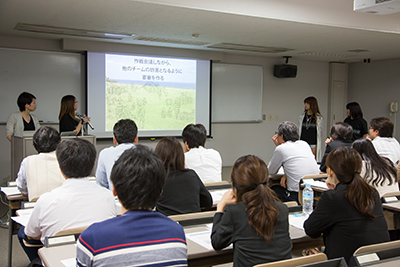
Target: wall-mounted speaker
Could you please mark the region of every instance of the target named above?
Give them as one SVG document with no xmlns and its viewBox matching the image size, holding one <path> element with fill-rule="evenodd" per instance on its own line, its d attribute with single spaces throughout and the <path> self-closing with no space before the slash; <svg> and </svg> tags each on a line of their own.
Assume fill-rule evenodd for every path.
<svg viewBox="0 0 400 267">
<path fill-rule="evenodd" d="M 283 65 L 275 65 L 274 68 L 274 76 L 278 78 L 295 78 L 297 74 L 297 65 L 291 65 L 285 64 Z"/>
</svg>

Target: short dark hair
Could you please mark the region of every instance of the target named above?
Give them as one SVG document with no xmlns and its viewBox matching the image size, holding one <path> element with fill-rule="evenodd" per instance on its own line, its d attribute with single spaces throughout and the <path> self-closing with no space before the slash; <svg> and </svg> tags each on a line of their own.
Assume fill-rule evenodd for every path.
<svg viewBox="0 0 400 267">
<path fill-rule="evenodd" d="M 24 92 L 20 94 L 17 100 L 17 104 L 20 110 L 21 111 L 25 111 L 25 107 L 27 103 L 28 105 L 32 103 L 33 99 L 37 99 L 36 98 L 33 94 L 26 92 Z"/>
<path fill-rule="evenodd" d="M 374 131 L 377 130 L 379 131 L 379 136 L 382 137 L 393 137 L 393 133 L 394 125 L 390 119 L 388 118 L 382 117 L 379 117 L 371 119 L 370 124 L 371 127 Z"/>
<path fill-rule="evenodd" d="M 113 130 L 113 134 L 118 144 L 127 143 L 132 143 L 134 142 L 138 132 L 138 129 L 136 124 L 133 120 L 129 119 L 121 119 L 114 125 Z"/>
<path fill-rule="evenodd" d="M 342 122 L 336 122 L 331 128 L 330 135 L 333 140 L 351 140 L 353 136 L 353 130 L 352 126 L 346 123 Z"/>
<path fill-rule="evenodd" d="M 206 141 L 207 136 L 207 132 L 205 127 L 201 124 L 189 124 L 184 128 L 182 132 L 182 136 L 183 142 L 187 142 L 189 148 L 197 148 L 200 146 L 204 146 Z"/>
<path fill-rule="evenodd" d="M 60 168 L 64 175 L 68 178 L 79 178 L 86 177 L 90 175 L 93 169 L 96 157 L 96 150 L 93 144 L 88 141 L 84 139 L 78 138 L 71 139 L 65 140 L 58 145 L 56 150 L 56 154 L 57 158 Z"/>
<path fill-rule="evenodd" d="M 295 141 L 299 140 L 299 131 L 297 126 L 295 123 L 288 121 L 283 121 L 285 122 L 281 122 L 278 127 L 278 135 L 282 135 L 285 142 L 287 141 L 291 141 L 295 142 Z"/>
<path fill-rule="evenodd" d="M 60 143 L 61 139 L 59 132 L 54 128 L 49 126 L 44 126 L 42 127 L 41 127 L 34 133 L 33 138 L 33 144 L 38 153 L 44 153 L 51 152 L 56 150 L 58 144 Z"/>
<path fill-rule="evenodd" d="M 156 205 L 157 201 L 161 194 L 166 178 L 166 173 L 161 159 L 153 153 L 151 149 L 142 145 L 136 145 L 135 147 L 125 150 L 113 166 L 111 174 L 111 179 L 117 195 L 125 209 L 129 210 L 140 209 L 151 209 Z"/>
<path fill-rule="evenodd" d="M 156 147 L 154 152 L 163 162 L 164 167 L 167 171 L 168 174 L 170 170 L 185 170 L 185 160 L 184 151 L 181 143 L 174 137 L 163 137 L 158 143 Z"/>
<path fill-rule="evenodd" d="M 356 102 L 351 102 L 346 105 L 346 110 L 347 108 L 350 112 L 350 117 L 354 119 L 361 118 L 363 118 L 363 114 L 360 105 Z"/>
</svg>

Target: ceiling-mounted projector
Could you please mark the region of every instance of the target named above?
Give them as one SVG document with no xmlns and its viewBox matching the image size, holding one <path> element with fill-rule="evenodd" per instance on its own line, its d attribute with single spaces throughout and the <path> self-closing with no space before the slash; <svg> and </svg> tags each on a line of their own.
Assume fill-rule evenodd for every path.
<svg viewBox="0 0 400 267">
<path fill-rule="evenodd" d="M 400 12 L 400 0 L 354 0 L 353 10 L 356 12 L 370 13 L 374 14 L 383 15 L 396 13 Z"/>
</svg>

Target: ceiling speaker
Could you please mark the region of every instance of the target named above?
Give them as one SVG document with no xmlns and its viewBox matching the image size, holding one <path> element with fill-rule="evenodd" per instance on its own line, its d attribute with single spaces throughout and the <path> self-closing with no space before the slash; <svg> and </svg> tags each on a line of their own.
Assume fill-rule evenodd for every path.
<svg viewBox="0 0 400 267">
<path fill-rule="evenodd" d="M 274 68 L 274 76 L 278 78 L 295 78 L 297 74 L 297 65 L 291 65 L 285 64 L 283 65 L 275 65 Z"/>
</svg>

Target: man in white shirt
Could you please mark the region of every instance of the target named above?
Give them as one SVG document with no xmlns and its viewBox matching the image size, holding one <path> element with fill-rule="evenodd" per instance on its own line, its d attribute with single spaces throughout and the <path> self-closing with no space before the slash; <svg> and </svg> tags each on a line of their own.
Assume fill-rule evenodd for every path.
<svg viewBox="0 0 400 267">
<path fill-rule="evenodd" d="M 185 159 L 185 164 L 186 168 L 194 170 L 201 179 L 203 183 L 207 183 L 218 182 L 222 180 L 222 160 L 219 152 L 213 149 L 206 149 L 204 146 L 206 141 L 207 135 L 205 127 L 201 124 L 188 124 L 184 129 L 182 133 L 183 143 L 184 141 Z"/>
<path fill-rule="evenodd" d="M 385 157 L 391 160 L 395 166 L 400 159 L 400 145 L 398 141 L 393 137 L 393 133 L 394 125 L 389 118 L 381 117 L 371 119 L 370 123 L 369 136 L 373 144 L 376 151 L 381 157 Z"/>
<path fill-rule="evenodd" d="M 282 201 L 298 201 L 299 183 L 303 176 L 318 174 L 320 173 L 317 163 L 309 145 L 305 141 L 299 140 L 299 131 L 297 126 L 292 122 L 285 121 L 279 125 L 277 134 L 272 137 L 272 139 L 276 146 L 273 156 L 268 165 L 269 174 L 276 174 L 281 166 L 283 167 L 285 175 L 281 179 L 280 186 L 273 186 L 272 188 L 277 194 Z"/>
<path fill-rule="evenodd" d="M 43 193 L 48 192 L 62 185 L 65 180 L 61 173 L 55 152 L 57 146 L 61 141 L 60 135 L 54 127 L 44 126 L 38 129 L 33 136 L 33 145 L 39 154 L 35 155 L 31 155 L 23 159 L 20 165 L 20 168 L 17 176 L 16 183 L 19 191 L 24 195 L 28 195 L 29 201 L 33 201 L 40 197 Z"/>
<path fill-rule="evenodd" d="M 31 216 L 25 228 L 21 227 L 18 233 L 19 240 L 23 248 L 31 261 L 38 257 L 37 252 L 38 248 L 32 247 L 26 247 L 23 242 L 23 239 L 29 243 L 40 244 L 39 239 L 42 243 L 46 237 L 54 236 L 58 231 L 69 229 L 88 226 L 95 222 L 99 222 L 116 216 L 115 200 L 112 193 L 108 190 L 90 182 L 88 178 L 93 168 L 96 157 L 96 151 L 94 146 L 87 140 L 75 138 L 77 139 L 66 140 L 59 144 L 56 151 L 57 159 L 59 163 L 61 171 L 65 179 L 66 179 L 62 186 L 42 195 L 37 202 L 34 208 Z"/>
<path fill-rule="evenodd" d="M 113 143 L 117 146 L 112 146 L 108 148 L 103 149 L 99 154 L 96 172 L 96 183 L 111 190 L 112 190 L 112 183 L 110 177 L 112 168 L 115 162 L 125 150 L 129 149 L 135 146 L 138 141 L 138 129 L 134 121 L 130 119 L 124 119 L 118 121 L 113 128 Z"/>
</svg>

